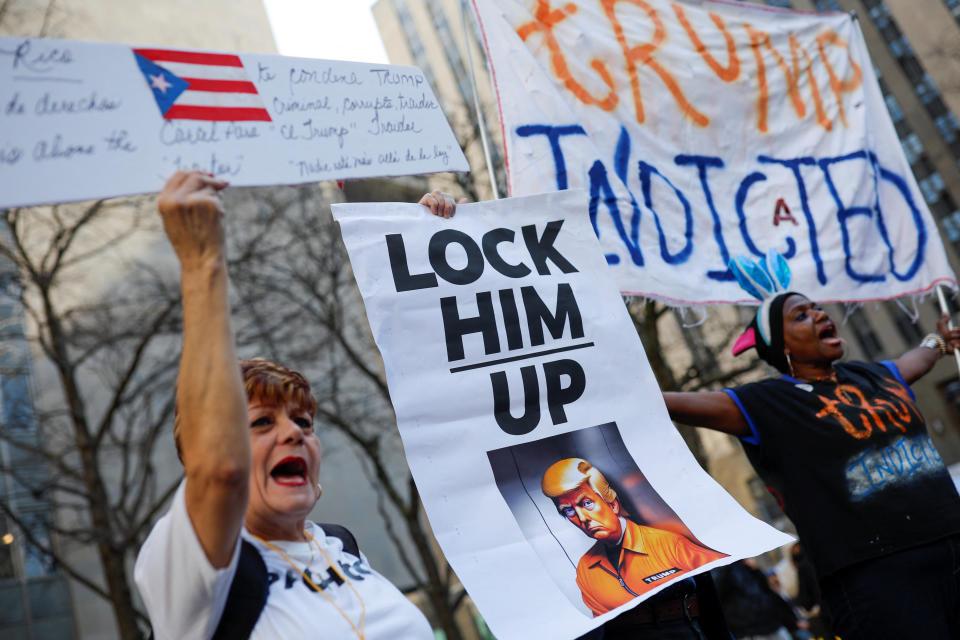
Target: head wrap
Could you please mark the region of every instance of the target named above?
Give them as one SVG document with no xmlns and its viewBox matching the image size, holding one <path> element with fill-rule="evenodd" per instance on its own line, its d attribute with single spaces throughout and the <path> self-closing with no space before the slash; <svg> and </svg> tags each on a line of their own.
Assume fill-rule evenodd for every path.
<svg viewBox="0 0 960 640">
<path fill-rule="evenodd" d="M 791 278 L 790 270 L 784 258 L 774 250 L 770 250 L 766 256 L 755 261 L 743 256 L 735 256 L 728 265 L 742 289 L 761 302 L 756 315 L 745 331 L 736 341 L 732 350 L 733 354 L 737 355 L 752 347 L 756 349 L 760 358 L 784 373 L 789 369 L 784 350 L 783 321 L 783 309 L 786 299 L 791 295 L 802 295 L 792 291 L 787 291 Z"/>
</svg>

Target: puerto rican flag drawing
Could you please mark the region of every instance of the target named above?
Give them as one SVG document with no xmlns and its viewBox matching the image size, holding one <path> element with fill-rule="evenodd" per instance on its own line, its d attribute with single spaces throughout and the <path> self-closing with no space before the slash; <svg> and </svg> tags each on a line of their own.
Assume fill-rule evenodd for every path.
<svg viewBox="0 0 960 640">
<path fill-rule="evenodd" d="M 174 50 L 138 48 L 132 50 L 138 65 L 152 91 L 163 118 L 211 121 L 271 121 L 270 117 L 253 83 L 249 80 L 239 57 L 235 55 Z"/>
</svg>

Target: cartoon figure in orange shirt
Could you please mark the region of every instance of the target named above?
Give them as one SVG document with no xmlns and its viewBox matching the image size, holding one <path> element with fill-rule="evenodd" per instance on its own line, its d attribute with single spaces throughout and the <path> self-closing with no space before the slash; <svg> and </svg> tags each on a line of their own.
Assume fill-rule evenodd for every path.
<svg viewBox="0 0 960 640">
<path fill-rule="evenodd" d="M 544 473 L 541 484 L 542 492 L 553 500 L 560 514 L 597 542 L 578 560 L 577 581 L 584 602 L 597 617 L 658 586 L 662 582 L 727 555 L 703 547 L 680 534 L 637 524 L 626 518 L 627 513 L 620 503 L 616 493 L 601 472 L 583 458 L 568 458 L 554 463 Z"/>
</svg>

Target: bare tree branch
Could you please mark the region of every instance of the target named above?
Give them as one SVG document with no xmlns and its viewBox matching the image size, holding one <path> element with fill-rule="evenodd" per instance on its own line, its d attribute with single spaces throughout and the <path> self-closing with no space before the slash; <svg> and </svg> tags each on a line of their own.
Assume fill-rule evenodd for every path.
<svg viewBox="0 0 960 640">
<path fill-rule="evenodd" d="M 175 300 L 169 302 L 158 312 L 153 321 L 144 332 L 135 347 L 126 366 L 122 372 L 120 380 L 112 390 L 112 398 L 111 403 L 101 419 L 100 424 L 96 429 L 93 442 L 94 446 L 98 446 L 107 430 L 112 424 L 114 416 L 122 401 L 129 385 L 138 371 L 143 357 L 148 347 L 157 336 L 161 327 L 166 321 L 170 314 L 177 308 L 179 301 Z"/>
</svg>

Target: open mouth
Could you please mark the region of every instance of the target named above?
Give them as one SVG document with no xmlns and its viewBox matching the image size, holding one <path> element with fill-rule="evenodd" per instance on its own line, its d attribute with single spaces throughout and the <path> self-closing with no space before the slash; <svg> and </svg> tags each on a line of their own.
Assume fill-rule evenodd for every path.
<svg viewBox="0 0 960 640">
<path fill-rule="evenodd" d="M 833 345 L 839 344 L 842 340 L 838 337 L 836 326 L 831 322 L 827 322 L 819 331 L 817 335 L 820 340 L 828 344 Z"/>
<path fill-rule="evenodd" d="M 305 459 L 298 457 L 287 457 L 282 460 L 270 470 L 270 476 L 279 484 L 289 486 L 297 486 L 307 484 L 307 465 Z"/>
</svg>

